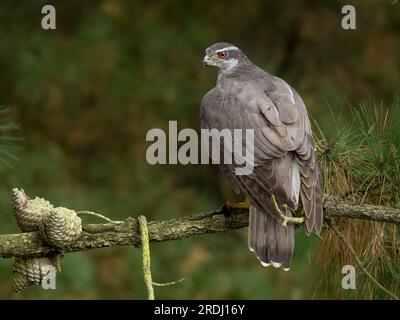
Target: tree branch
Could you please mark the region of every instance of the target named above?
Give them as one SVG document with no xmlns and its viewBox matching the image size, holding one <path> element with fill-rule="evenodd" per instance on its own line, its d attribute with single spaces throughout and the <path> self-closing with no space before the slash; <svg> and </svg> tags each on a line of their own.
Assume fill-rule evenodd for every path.
<svg viewBox="0 0 400 320">
<path fill-rule="evenodd" d="M 181 239 L 209 233 L 213 233 L 246 227 L 248 223 L 248 211 L 244 209 L 235 209 L 224 207 L 211 213 L 193 215 L 169 220 L 148 222 L 149 241 L 157 242 Z M 70 252 L 83 251 L 98 248 L 123 246 L 132 245 L 136 247 L 141 247 L 140 228 L 136 218 L 128 218 L 122 223 L 90 224 L 83 226 L 84 233 L 76 242 L 62 248 L 62 252 Z M 400 210 L 383 206 L 365 205 L 358 205 L 342 201 L 328 196 L 324 202 L 325 217 L 356 218 L 391 223 L 400 224 Z M 0 258 L 23 257 L 36 257 L 56 253 L 61 250 L 47 246 L 35 231 L 30 233 L 10 234 L 0 235 Z"/>
</svg>

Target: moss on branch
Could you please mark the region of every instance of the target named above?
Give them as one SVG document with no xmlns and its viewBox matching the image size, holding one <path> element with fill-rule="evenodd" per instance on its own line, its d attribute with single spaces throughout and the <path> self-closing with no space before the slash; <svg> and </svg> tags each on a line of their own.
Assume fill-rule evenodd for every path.
<svg viewBox="0 0 400 320">
<path fill-rule="evenodd" d="M 97 248 L 127 246 L 131 245 L 137 247 L 141 247 L 140 229 L 137 219 L 130 217 L 121 223 L 89 224 L 83 226 L 83 232 L 80 238 L 75 242 L 59 249 L 49 247 L 44 243 L 36 232 L 0 235 L 0 257 L 4 258 L 19 257 L 36 257 L 51 254 L 55 254 L 59 251 L 68 252 L 86 251 Z M 182 239 L 199 235 L 219 232 L 246 227 L 248 223 L 248 209 L 236 209 L 228 207 L 223 207 L 220 209 L 209 213 L 192 215 L 174 219 L 148 222 L 149 242 L 157 242 Z M 365 205 L 359 205 L 346 202 L 329 197 L 324 202 L 325 217 L 354 218 L 400 224 L 400 210 L 381 206 Z"/>
</svg>

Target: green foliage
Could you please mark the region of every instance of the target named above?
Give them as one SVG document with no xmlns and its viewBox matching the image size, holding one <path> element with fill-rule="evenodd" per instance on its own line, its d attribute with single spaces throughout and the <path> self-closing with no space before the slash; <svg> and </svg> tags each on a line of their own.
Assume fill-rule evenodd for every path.
<svg viewBox="0 0 400 320">
<path fill-rule="evenodd" d="M 359 203 L 370 203 L 400 208 L 400 190 L 398 184 L 400 172 L 400 138 L 399 134 L 400 114 L 400 101 L 397 95 L 389 106 L 382 102 L 378 104 L 371 99 L 365 100 L 356 107 L 351 107 L 351 119 L 350 124 L 337 123 L 337 134 L 330 139 L 323 138 L 319 140 L 320 159 L 324 174 L 326 191 Z M 400 268 L 400 261 L 398 253 L 398 246 L 400 238 L 400 230 L 397 226 L 375 223 L 346 221 L 341 225 L 347 236 L 351 240 L 362 259 L 367 270 L 371 272 L 378 281 L 394 292 L 400 292 L 399 282 Z M 358 283 L 361 289 L 347 294 L 332 284 L 341 280 L 331 275 L 340 273 L 341 268 L 346 262 L 342 256 L 347 249 L 337 244 L 330 233 L 325 239 L 320 249 L 320 258 L 330 262 L 324 262 L 324 275 L 318 282 L 315 297 L 329 289 L 333 297 L 373 298 L 388 298 L 381 291 L 376 289 L 368 277 L 359 271 Z M 329 249 L 329 258 L 323 253 Z M 348 262 L 352 257 L 346 257 Z"/>
<path fill-rule="evenodd" d="M 399 111 L 400 107 L 399 99 L 397 96 L 390 107 L 386 107 L 382 104 L 376 105 L 370 102 L 366 101 L 361 104 L 360 109 L 354 111 L 354 117 L 359 130 L 359 139 L 361 143 L 359 147 L 354 153 L 353 170 L 355 176 L 360 187 L 360 191 L 364 191 L 364 195 L 368 194 L 368 198 L 375 203 L 381 204 L 384 196 L 386 198 L 384 203 L 398 207 L 400 204 L 400 190 L 398 184 L 400 176 L 400 135 L 398 130 L 400 123 L 400 115 Z"/>
</svg>

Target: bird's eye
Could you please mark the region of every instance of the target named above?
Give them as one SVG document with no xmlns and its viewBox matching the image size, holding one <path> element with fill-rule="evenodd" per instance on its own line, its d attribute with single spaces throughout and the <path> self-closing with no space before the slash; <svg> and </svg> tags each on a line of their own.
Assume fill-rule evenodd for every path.
<svg viewBox="0 0 400 320">
<path fill-rule="evenodd" d="M 218 57 L 221 59 L 226 59 L 227 57 L 227 52 L 223 51 L 218 53 Z"/>
</svg>

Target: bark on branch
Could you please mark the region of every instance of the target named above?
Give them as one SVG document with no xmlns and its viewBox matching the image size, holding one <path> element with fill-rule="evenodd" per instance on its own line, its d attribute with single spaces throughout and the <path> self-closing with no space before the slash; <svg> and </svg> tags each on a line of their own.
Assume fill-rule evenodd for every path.
<svg viewBox="0 0 400 320">
<path fill-rule="evenodd" d="M 156 242 L 181 239 L 203 234 L 220 232 L 248 226 L 248 211 L 244 209 L 235 209 L 224 207 L 211 213 L 193 215 L 162 221 L 152 221 L 148 223 L 149 240 Z M 122 223 L 90 224 L 83 226 L 84 231 L 81 237 L 71 245 L 62 248 L 62 252 L 70 252 L 83 251 L 98 248 L 123 246 L 132 245 L 137 247 L 141 246 L 140 229 L 137 218 L 129 218 Z M 391 223 L 400 224 L 400 210 L 388 207 L 369 205 L 356 205 L 329 197 L 324 202 L 325 217 L 356 218 Z M 44 243 L 36 232 L 12 234 L 0 235 L 0 258 L 23 257 L 36 257 L 56 253 L 61 250 L 50 247 Z"/>
</svg>

